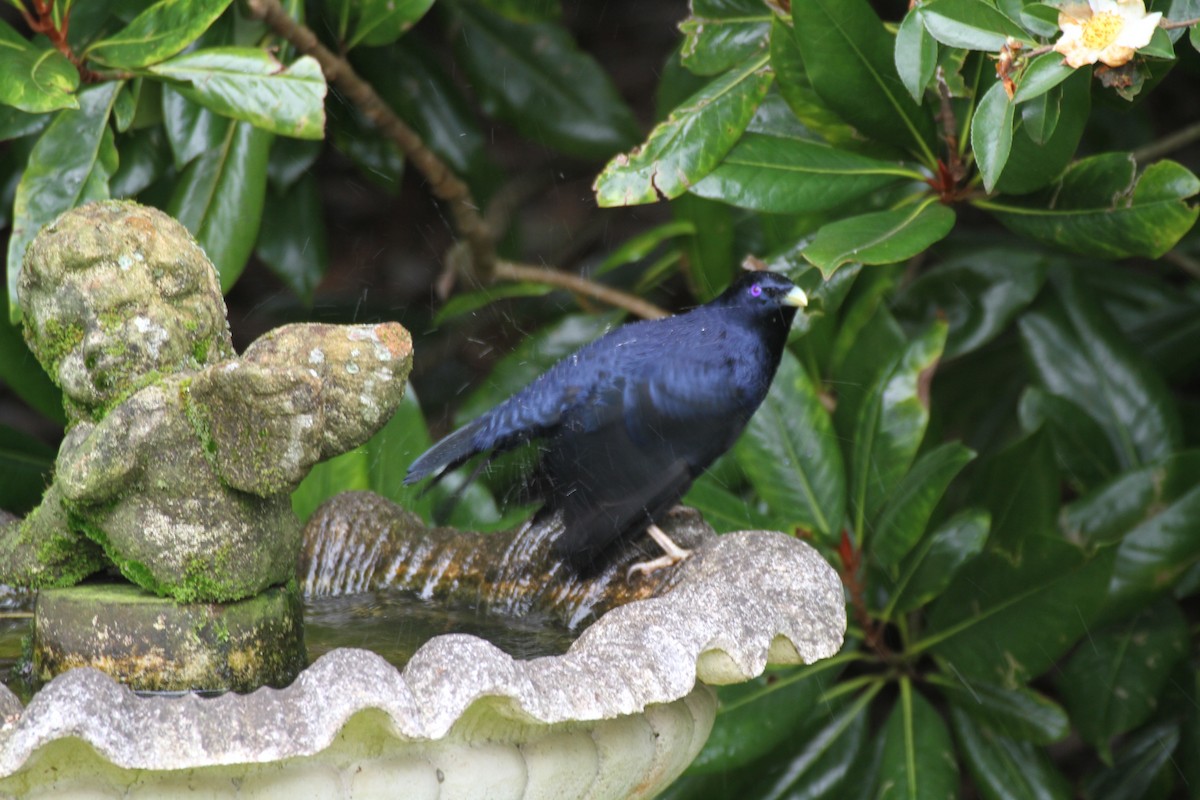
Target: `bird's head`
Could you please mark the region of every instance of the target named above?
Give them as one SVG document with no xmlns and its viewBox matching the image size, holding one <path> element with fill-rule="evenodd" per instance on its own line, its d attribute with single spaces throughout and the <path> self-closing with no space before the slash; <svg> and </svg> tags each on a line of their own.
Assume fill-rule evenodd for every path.
<svg viewBox="0 0 1200 800">
<path fill-rule="evenodd" d="M 808 300 L 807 295 L 787 278 L 777 273 L 766 271 L 751 271 L 744 274 L 734 281 L 718 300 L 722 305 L 743 308 L 759 314 L 781 313 L 790 324 L 796 309 L 807 306 Z"/>
</svg>

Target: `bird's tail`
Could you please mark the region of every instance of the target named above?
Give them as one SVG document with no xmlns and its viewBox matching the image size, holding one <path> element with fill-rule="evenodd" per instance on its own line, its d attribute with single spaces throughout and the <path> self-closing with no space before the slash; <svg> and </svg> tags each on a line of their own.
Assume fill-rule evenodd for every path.
<svg viewBox="0 0 1200 800">
<path fill-rule="evenodd" d="M 443 475 L 459 466 L 484 449 L 479 446 L 476 436 L 479 427 L 478 420 L 450 434 L 438 442 L 419 457 L 410 465 L 404 480 L 404 485 L 411 485 L 436 472 L 435 482 Z"/>
</svg>

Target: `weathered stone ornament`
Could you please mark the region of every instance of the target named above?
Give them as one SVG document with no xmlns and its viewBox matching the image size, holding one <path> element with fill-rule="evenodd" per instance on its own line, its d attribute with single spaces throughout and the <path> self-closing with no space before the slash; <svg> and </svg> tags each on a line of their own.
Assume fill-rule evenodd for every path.
<svg viewBox="0 0 1200 800">
<path fill-rule="evenodd" d="M 69 421 L 52 482 L 41 505 L 22 522 L 0 525 L 0 583 L 30 586 L 66 586 L 112 564 L 131 581 L 159 595 L 187 602 L 223 602 L 245 598 L 292 578 L 300 545 L 300 525 L 291 511 L 289 494 L 316 462 L 361 444 L 388 420 L 400 400 L 411 363 L 411 340 L 400 325 L 291 325 L 269 332 L 237 358 L 232 346 L 216 271 L 183 226 L 158 210 L 116 201 L 87 205 L 67 213 L 41 231 L 28 250 L 18 286 L 28 342 L 39 361 L 64 392 Z"/>
</svg>

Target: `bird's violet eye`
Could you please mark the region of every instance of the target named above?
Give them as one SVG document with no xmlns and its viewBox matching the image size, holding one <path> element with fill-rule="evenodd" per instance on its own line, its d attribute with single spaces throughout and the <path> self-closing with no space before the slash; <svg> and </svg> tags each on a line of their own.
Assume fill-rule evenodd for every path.
<svg viewBox="0 0 1200 800">
<path fill-rule="evenodd" d="M 750 289 L 750 293 L 753 297 L 757 297 L 761 296 L 762 292 L 762 287 L 758 284 L 753 284 Z"/>
</svg>

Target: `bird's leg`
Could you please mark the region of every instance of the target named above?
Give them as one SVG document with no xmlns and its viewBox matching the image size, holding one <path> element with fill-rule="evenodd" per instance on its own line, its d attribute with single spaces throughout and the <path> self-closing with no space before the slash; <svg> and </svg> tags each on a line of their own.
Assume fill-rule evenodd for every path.
<svg viewBox="0 0 1200 800">
<path fill-rule="evenodd" d="M 687 558 L 691 555 L 691 551 L 681 547 L 671 540 L 668 535 L 652 522 L 647 530 L 649 534 L 665 553 L 659 558 L 634 564 L 627 570 L 626 579 L 629 580 L 636 573 L 642 573 L 648 575 L 660 569 L 672 566 Z"/>
</svg>

